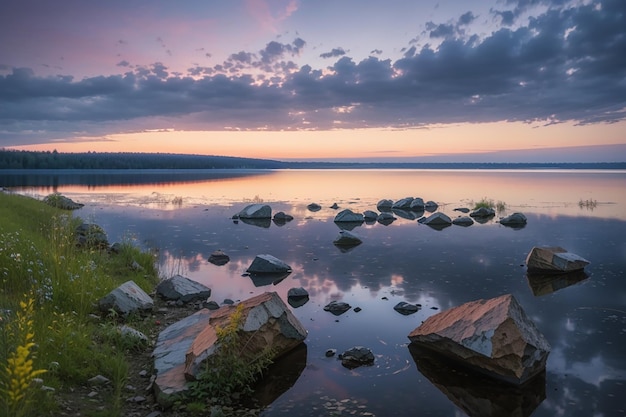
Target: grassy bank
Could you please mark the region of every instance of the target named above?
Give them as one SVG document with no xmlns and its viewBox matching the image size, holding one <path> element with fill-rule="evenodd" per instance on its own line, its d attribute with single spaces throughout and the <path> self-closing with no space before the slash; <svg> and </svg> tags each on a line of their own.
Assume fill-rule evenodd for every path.
<svg viewBox="0 0 626 417">
<path fill-rule="evenodd" d="M 36 416 L 58 415 L 64 395 L 71 395 L 75 388 L 88 386 L 88 379 L 101 374 L 111 381 L 104 395 L 108 396 L 107 407 L 81 410 L 83 416 L 116 416 L 120 414 L 121 391 L 126 380 L 129 366 L 126 359 L 126 351 L 135 347 L 119 336 L 114 315 L 107 317 L 96 316 L 98 300 L 124 281 L 132 280 L 148 292 L 152 291 L 158 276 L 152 255 L 141 251 L 129 243 L 122 243 L 120 253 L 113 254 L 100 250 L 79 249 L 75 244 L 74 228 L 83 221 L 68 212 L 53 208 L 31 198 L 0 193 L 0 415 L 15 416 Z M 134 260 L 144 268 L 140 271 L 130 267 Z M 137 326 L 141 331 L 141 320 L 137 319 Z"/>
</svg>

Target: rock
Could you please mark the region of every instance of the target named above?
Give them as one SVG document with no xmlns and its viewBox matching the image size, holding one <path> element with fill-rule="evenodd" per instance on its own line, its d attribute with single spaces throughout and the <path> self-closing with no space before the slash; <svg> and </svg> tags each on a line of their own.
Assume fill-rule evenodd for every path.
<svg viewBox="0 0 626 417">
<path fill-rule="evenodd" d="M 452 224 L 465 227 L 470 226 L 474 224 L 474 222 L 472 218 L 468 216 L 462 216 L 456 218 L 452 220 Z"/>
<path fill-rule="evenodd" d="M 118 327 L 120 334 L 125 338 L 133 339 L 138 342 L 143 343 L 148 343 L 148 337 L 143 333 L 127 325 L 123 325 Z"/>
<path fill-rule="evenodd" d="M 101 375 L 96 375 L 88 380 L 88 382 L 92 385 L 106 385 L 110 383 L 110 380 L 107 378 Z"/>
<path fill-rule="evenodd" d="M 335 349 L 328 349 L 327 351 L 326 349 L 325 356 L 328 357 L 332 357 L 336 355 L 337 350 Z"/>
<path fill-rule="evenodd" d="M 53 207 L 59 208 L 65 210 L 75 210 L 84 207 L 84 204 L 74 202 L 73 200 L 58 193 L 54 193 L 47 196 L 43 199 L 43 202 Z"/>
<path fill-rule="evenodd" d="M 214 301 L 208 301 L 203 304 L 204 308 L 208 309 L 209 310 L 216 310 L 220 307 L 218 303 Z"/>
<path fill-rule="evenodd" d="M 470 217 L 479 218 L 486 218 L 490 217 L 495 216 L 495 212 L 494 209 L 486 207 L 480 207 L 469 214 Z"/>
<path fill-rule="evenodd" d="M 243 220 L 244 219 L 271 219 L 272 215 L 271 214 L 271 208 L 269 205 L 261 204 L 252 204 L 247 206 L 241 211 L 238 214 L 239 219 Z"/>
<path fill-rule="evenodd" d="M 324 307 L 324 310 L 330 312 L 335 315 L 338 316 L 344 313 L 349 310 L 350 310 L 351 307 L 348 303 L 336 301 L 332 301 Z"/>
<path fill-rule="evenodd" d="M 362 214 L 353 212 L 349 209 L 345 209 L 337 214 L 334 219 L 334 222 L 342 222 L 361 223 L 365 220 Z"/>
<path fill-rule="evenodd" d="M 526 314 L 512 295 L 508 294 L 493 299 L 473 301 L 439 313 L 429 318 L 409 334 L 410 342 L 431 349 L 482 372 L 511 383 L 519 385 L 545 370 L 545 365 L 550 349 L 550 345 Z"/>
<path fill-rule="evenodd" d="M 435 229 L 440 230 L 451 225 L 452 221 L 448 216 L 440 212 L 436 212 L 426 218 L 420 219 L 420 223 L 430 226 Z"/>
<path fill-rule="evenodd" d="M 198 282 L 180 275 L 176 275 L 168 279 L 162 281 L 156 286 L 156 291 L 164 300 L 179 300 L 184 303 L 201 300 L 205 300 L 211 296 L 211 289 Z"/>
<path fill-rule="evenodd" d="M 151 310 L 154 304 L 152 299 L 132 280 L 124 283 L 119 286 L 104 297 L 99 300 L 99 305 L 100 311 L 107 313 L 113 310 L 118 314 L 125 317 L 134 312 L 143 312 Z"/>
<path fill-rule="evenodd" d="M 339 208 L 338 204 L 335 202 L 336 203 L 332 203 L 334 204 L 330 206 L 330 208 L 335 210 Z"/>
<path fill-rule="evenodd" d="M 377 209 L 380 211 L 390 211 L 393 205 L 393 201 L 389 199 L 381 199 L 377 204 Z"/>
<path fill-rule="evenodd" d="M 363 217 L 365 221 L 376 221 L 376 220 L 378 217 L 378 213 L 375 212 L 371 210 L 367 210 L 363 212 Z"/>
<path fill-rule="evenodd" d="M 215 265 L 220 266 L 227 264 L 230 260 L 230 257 L 221 250 L 217 250 L 213 252 L 212 252 L 207 261 Z"/>
<path fill-rule="evenodd" d="M 105 232 L 99 225 L 90 223 L 82 223 L 75 229 L 76 237 L 76 246 L 91 249 L 106 249 L 110 246 Z"/>
<path fill-rule="evenodd" d="M 437 210 L 438 209 L 438 205 L 436 202 L 429 200 L 424 204 L 424 208 L 426 211 L 433 212 Z"/>
<path fill-rule="evenodd" d="M 454 211 L 458 211 L 464 213 L 469 213 L 471 209 L 463 207 L 461 208 L 456 208 L 452 210 Z"/>
<path fill-rule="evenodd" d="M 409 210 L 411 206 L 411 204 L 414 199 L 413 197 L 406 197 L 402 199 L 401 199 L 392 204 L 392 209 Z"/>
<path fill-rule="evenodd" d="M 388 212 L 382 212 L 378 215 L 377 220 L 377 222 L 384 225 L 388 225 L 392 223 L 392 222 L 396 220 L 392 213 Z"/>
<path fill-rule="evenodd" d="M 526 262 L 529 272 L 552 273 L 560 273 L 577 271 L 585 268 L 591 262 L 560 247 L 533 247 L 527 257 Z"/>
<path fill-rule="evenodd" d="M 527 217 L 522 213 L 516 212 L 499 220 L 501 225 L 517 228 L 521 228 L 527 224 Z"/>
<path fill-rule="evenodd" d="M 356 246 L 362 243 L 361 238 L 355 234 L 347 230 L 340 230 L 338 236 L 333 242 L 336 246 L 351 247 Z"/>
<path fill-rule="evenodd" d="M 307 208 L 309 211 L 316 212 L 320 210 L 321 210 L 322 207 L 319 204 L 315 203 L 309 203 L 311 204 L 307 205 Z"/>
<path fill-rule="evenodd" d="M 272 354 L 273 358 L 278 358 L 296 347 L 306 339 L 307 332 L 276 292 L 267 292 L 243 301 L 242 308 L 243 326 L 238 331 L 244 333 L 242 340 L 246 343 L 241 347 L 241 355 L 245 357 L 256 357 L 269 347 L 273 350 Z M 237 310 L 237 306 L 227 306 L 213 312 L 210 317 L 209 322 L 196 336 L 187 352 L 185 362 L 185 377 L 189 380 L 194 380 L 199 372 L 203 370 L 205 360 L 212 355 L 219 354 L 219 348 L 216 344 L 217 340 L 216 327 L 225 328 L 230 322 L 230 315 Z"/>
<path fill-rule="evenodd" d="M 394 306 L 394 310 L 395 310 L 401 314 L 406 315 L 414 314 L 415 313 L 420 309 L 417 305 L 408 303 L 403 301 L 401 302 L 400 302 Z"/>
<path fill-rule="evenodd" d="M 275 222 L 286 222 L 291 221 L 295 218 L 294 217 L 281 211 L 280 211 L 276 213 L 273 218 Z"/>
<path fill-rule="evenodd" d="M 357 346 L 351 348 L 347 350 L 339 356 L 343 366 L 349 369 L 353 369 L 362 366 L 370 366 L 375 362 L 375 358 L 371 350 L 362 346 Z"/>
<path fill-rule="evenodd" d="M 257 255 L 249 267 L 248 266 L 247 272 L 253 274 L 268 274 L 285 273 L 289 273 L 293 270 L 289 265 L 277 258 L 271 255 L 267 254 L 260 254 L 262 255 Z"/>
<path fill-rule="evenodd" d="M 406 210 L 398 209 L 394 208 L 391 212 L 399 217 L 409 220 L 415 220 L 418 216 L 418 212 L 421 216 L 421 212 L 419 212 L 411 210 Z"/>
<path fill-rule="evenodd" d="M 293 288 L 289 289 L 288 294 L 288 303 L 294 308 L 300 307 L 305 304 L 309 301 L 309 294 L 302 286 L 297 288 Z"/>
</svg>

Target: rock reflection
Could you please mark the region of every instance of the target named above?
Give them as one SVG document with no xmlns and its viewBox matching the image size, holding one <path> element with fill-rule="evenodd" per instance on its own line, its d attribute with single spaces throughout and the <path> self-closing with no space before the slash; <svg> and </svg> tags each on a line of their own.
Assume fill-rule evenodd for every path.
<svg viewBox="0 0 626 417">
<path fill-rule="evenodd" d="M 587 279 L 590 276 L 583 270 L 574 271 L 574 272 L 559 274 L 549 274 L 529 273 L 526 275 L 530 288 L 535 296 L 540 296 L 553 293 L 554 292 L 578 283 Z"/>
<path fill-rule="evenodd" d="M 269 228 L 271 224 L 271 219 L 269 218 L 256 219 L 248 218 L 239 218 L 240 221 L 247 224 L 263 228 Z"/>
<path fill-rule="evenodd" d="M 419 370 L 427 379 L 470 417 L 529 417 L 533 412 L 546 397 L 546 376 L 544 372 L 535 377 L 521 386 L 510 385 L 465 368 L 451 360 L 429 350 L 410 344 L 409 350 Z"/>
<path fill-rule="evenodd" d="M 270 285 L 277 285 L 288 276 L 292 272 L 284 272 L 282 273 L 250 273 L 249 276 L 255 287 L 260 287 Z"/>
<path fill-rule="evenodd" d="M 302 373 L 306 366 L 307 360 L 307 345 L 302 342 L 299 346 L 278 359 L 264 372 L 263 377 L 256 385 L 254 389 L 253 399 L 257 401 L 259 406 L 266 407 L 271 404 L 294 385 Z"/>
</svg>

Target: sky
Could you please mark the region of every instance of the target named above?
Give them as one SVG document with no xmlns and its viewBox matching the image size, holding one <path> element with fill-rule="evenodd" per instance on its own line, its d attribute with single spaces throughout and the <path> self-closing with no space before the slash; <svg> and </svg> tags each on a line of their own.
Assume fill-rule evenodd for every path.
<svg viewBox="0 0 626 417">
<path fill-rule="evenodd" d="M 626 0 L 403 0 L 220 0 L 106 0 L 1 0 L 0 5 L 0 148 L 78 152 L 158 152 L 237 156 L 287 160 L 439 161 L 452 162 L 573 162 L 626 161 Z"/>
</svg>

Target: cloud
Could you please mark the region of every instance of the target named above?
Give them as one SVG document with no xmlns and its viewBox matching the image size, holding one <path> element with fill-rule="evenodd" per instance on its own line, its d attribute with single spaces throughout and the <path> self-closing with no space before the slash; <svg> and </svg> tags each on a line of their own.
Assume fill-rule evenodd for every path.
<svg viewBox="0 0 626 417">
<path fill-rule="evenodd" d="M 407 46 L 402 57 L 394 61 L 375 55 L 357 62 L 345 53 L 325 69 L 296 64 L 290 58 L 300 55 L 307 43 L 299 37 L 290 43 L 270 42 L 260 51 L 234 53 L 222 64 L 206 67 L 195 66 L 186 74 L 175 74 L 163 63 L 131 67 L 125 74 L 75 79 L 71 76 L 39 77 L 29 68 L 9 68 L 0 75 L 0 145 L 85 134 L 92 131 L 94 135 L 176 126 L 192 129 L 222 130 L 227 128 L 278 130 L 382 127 L 415 128 L 434 123 L 489 122 L 510 121 L 554 123 L 571 122 L 582 124 L 616 122 L 626 118 L 626 2 L 619 0 L 604 0 L 599 7 L 594 3 L 570 7 L 550 7 L 516 28 L 502 27 L 487 35 L 459 35 L 460 25 L 468 25 L 476 17 L 465 14 L 455 21 L 454 34 L 443 29 L 437 45 Z M 538 3 L 519 1 L 517 7 Z M 433 22 L 433 32 L 441 26 Z"/>
<path fill-rule="evenodd" d="M 319 55 L 322 58 L 329 58 L 343 56 L 347 53 L 346 52 L 343 48 L 338 47 L 340 48 L 334 48 L 329 52 L 323 53 Z"/>
</svg>

